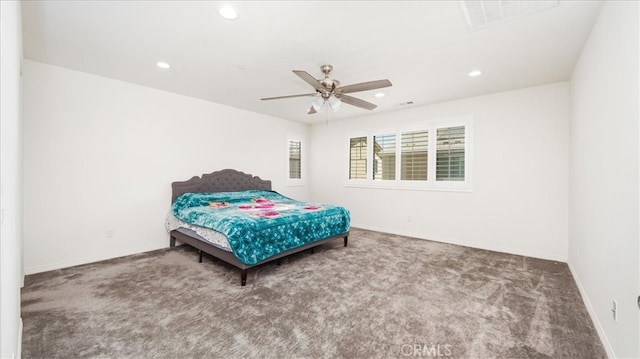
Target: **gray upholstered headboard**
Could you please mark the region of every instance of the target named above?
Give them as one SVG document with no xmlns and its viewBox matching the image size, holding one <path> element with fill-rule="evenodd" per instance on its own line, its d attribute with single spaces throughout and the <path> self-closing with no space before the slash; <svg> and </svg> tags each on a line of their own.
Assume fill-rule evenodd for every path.
<svg viewBox="0 0 640 359">
<path fill-rule="evenodd" d="M 263 180 L 258 177 L 232 169 L 226 169 L 208 174 L 203 174 L 201 178 L 196 175 L 187 181 L 175 182 L 172 183 L 172 205 L 176 198 L 185 193 L 194 192 L 192 193 L 207 192 L 228 192 L 250 190 L 271 190 L 271 180 Z"/>
</svg>

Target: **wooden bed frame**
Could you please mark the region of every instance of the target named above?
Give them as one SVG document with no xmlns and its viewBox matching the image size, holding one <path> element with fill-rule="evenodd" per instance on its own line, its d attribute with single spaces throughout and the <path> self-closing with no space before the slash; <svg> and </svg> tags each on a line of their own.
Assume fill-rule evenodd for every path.
<svg viewBox="0 0 640 359">
<path fill-rule="evenodd" d="M 172 182 L 172 204 L 181 195 L 185 193 L 214 192 L 229 192 L 251 190 L 271 190 L 271 181 L 262 179 L 233 169 L 226 169 L 208 174 L 204 174 L 201 178 L 196 175 L 187 181 Z M 212 244 L 193 232 L 187 233 L 172 229 L 170 233 L 170 247 L 175 247 L 177 240 L 199 250 L 199 261 L 202 262 L 202 252 L 206 253 L 241 269 L 241 285 L 246 286 L 247 269 L 282 258 L 289 255 L 313 248 L 326 242 L 342 237 L 347 248 L 349 232 L 316 241 L 278 254 L 252 265 L 247 265 L 239 261 L 232 252 L 221 249 Z"/>
</svg>

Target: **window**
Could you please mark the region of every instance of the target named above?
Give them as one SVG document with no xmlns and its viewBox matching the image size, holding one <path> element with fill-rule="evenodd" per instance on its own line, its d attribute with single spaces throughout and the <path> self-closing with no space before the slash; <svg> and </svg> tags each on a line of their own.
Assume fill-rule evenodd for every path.
<svg viewBox="0 0 640 359">
<path fill-rule="evenodd" d="M 373 180 L 395 180 L 396 170 L 396 134 L 389 134 L 387 135 L 378 135 L 373 137 L 373 149 L 374 153 L 373 156 L 374 160 L 373 165 Z"/>
<path fill-rule="evenodd" d="M 427 122 L 409 127 L 382 131 L 374 129 L 373 134 L 349 137 L 349 153 L 347 185 L 371 187 L 452 190 L 470 190 L 470 164 L 471 132 L 472 118 L 465 118 Z"/>
<path fill-rule="evenodd" d="M 289 171 L 288 179 L 302 179 L 301 164 L 301 141 L 296 141 L 290 140 L 288 143 L 288 150 Z"/>
<path fill-rule="evenodd" d="M 285 186 L 304 186 L 304 172 L 306 165 L 302 162 L 305 162 L 305 157 L 303 152 L 304 140 L 293 136 L 287 136 L 285 154 Z"/>
<path fill-rule="evenodd" d="M 350 141 L 349 168 L 349 179 L 367 179 L 367 137 L 358 137 L 356 138 L 351 138 Z"/>
<path fill-rule="evenodd" d="M 465 126 L 456 126 L 458 127 L 437 128 L 436 164 L 436 181 L 464 181 L 465 177 Z"/>
<path fill-rule="evenodd" d="M 429 131 L 416 131 L 412 132 L 402 133 L 401 138 L 401 146 L 402 150 L 401 155 L 401 180 L 418 181 L 426 181 L 428 178 L 428 142 Z"/>
</svg>

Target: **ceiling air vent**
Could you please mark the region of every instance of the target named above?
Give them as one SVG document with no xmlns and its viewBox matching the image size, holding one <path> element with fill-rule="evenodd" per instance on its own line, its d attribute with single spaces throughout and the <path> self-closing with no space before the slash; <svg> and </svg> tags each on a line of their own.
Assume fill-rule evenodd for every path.
<svg viewBox="0 0 640 359">
<path fill-rule="evenodd" d="M 538 0 L 534 1 L 512 0 L 460 0 L 461 6 L 469 31 L 475 31 L 486 27 L 518 18 L 558 6 L 559 0 Z"/>
</svg>

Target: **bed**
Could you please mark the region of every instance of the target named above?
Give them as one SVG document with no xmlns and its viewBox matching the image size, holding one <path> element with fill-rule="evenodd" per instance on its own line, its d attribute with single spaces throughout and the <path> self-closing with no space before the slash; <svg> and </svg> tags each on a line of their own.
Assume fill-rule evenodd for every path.
<svg viewBox="0 0 640 359">
<path fill-rule="evenodd" d="M 246 286 L 247 270 L 265 263 L 278 260 L 289 255 L 314 248 L 329 241 L 341 238 L 347 248 L 349 231 L 349 212 L 345 208 L 332 205 L 300 202 L 286 197 L 272 190 L 270 181 L 230 168 L 182 181 L 172 183 L 172 208 L 167 218 L 166 227 L 170 235 L 170 247 L 176 247 L 176 240 L 198 250 L 200 263 L 204 252 L 240 269 L 240 281 L 242 286 Z"/>
</svg>

